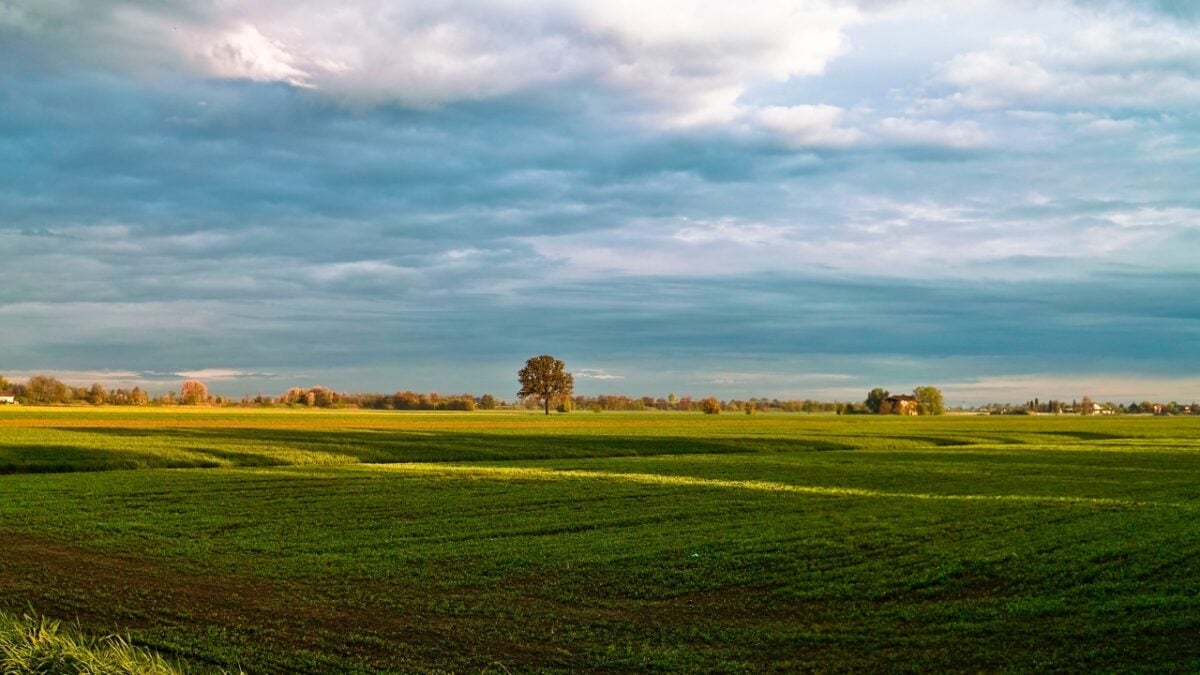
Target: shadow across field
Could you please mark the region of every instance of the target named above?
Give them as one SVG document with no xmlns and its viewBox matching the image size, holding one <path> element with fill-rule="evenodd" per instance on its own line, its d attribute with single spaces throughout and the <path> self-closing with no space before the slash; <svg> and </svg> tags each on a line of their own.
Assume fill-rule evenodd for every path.
<svg viewBox="0 0 1200 675">
<path fill-rule="evenodd" d="M 1031 432 L 1037 435 L 1042 436 L 1071 438 L 1076 440 L 1085 441 L 1118 440 L 1131 438 L 1131 435 L 1079 430 L 1058 430 L 1054 431 L 1045 431 Z"/>
<path fill-rule="evenodd" d="M 239 428 L 172 428 L 138 429 L 102 427 L 63 428 L 74 435 L 81 445 L 42 445 L 17 448 L 0 446 L 0 473 L 57 472 L 157 468 L 251 467 L 324 464 L 522 460 L 768 452 L 779 453 L 854 450 L 853 444 L 822 439 L 653 437 L 612 435 L 552 435 L 357 430 L 294 430 Z"/>
<path fill-rule="evenodd" d="M 164 457 L 158 453 L 126 449 L 37 444 L 33 445 L 12 445 L 0 446 L 0 474 L 65 473 L 139 469 L 163 466 Z M 213 468 L 224 465 L 220 460 L 197 458 L 179 466 L 199 468 Z"/>
</svg>

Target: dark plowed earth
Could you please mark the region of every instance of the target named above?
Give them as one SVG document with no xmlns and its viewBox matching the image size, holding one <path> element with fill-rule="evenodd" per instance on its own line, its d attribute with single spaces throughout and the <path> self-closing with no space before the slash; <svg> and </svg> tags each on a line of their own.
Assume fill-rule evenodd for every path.
<svg viewBox="0 0 1200 675">
<path fill-rule="evenodd" d="M 130 633 L 135 641 L 147 644 L 176 657 L 194 660 L 197 655 L 183 645 L 166 645 L 156 638 L 163 628 L 188 625 L 203 631 L 228 633 L 230 643 L 243 646 L 237 663 L 211 664 L 229 667 L 242 666 L 253 672 L 278 669 L 285 662 L 294 670 L 296 651 L 313 653 L 312 672 L 328 670 L 334 656 L 343 668 L 348 660 L 365 670 L 432 668 L 433 658 L 462 647 L 461 629 L 382 609 L 338 606 L 335 599 L 324 598 L 319 607 L 300 589 L 241 577 L 187 574 L 143 558 L 114 554 L 16 532 L 0 530 L 0 607 L 17 612 L 31 610 L 56 618 L 79 622 L 84 629 L 103 634 L 114 631 Z M 526 645 L 493 643 L 478 651 L 481 665 L 498 658 L 532 665 L 561 654 L 542 653 Z M 470 636 L 477 643 L 481 635 Z"/>
</svg>

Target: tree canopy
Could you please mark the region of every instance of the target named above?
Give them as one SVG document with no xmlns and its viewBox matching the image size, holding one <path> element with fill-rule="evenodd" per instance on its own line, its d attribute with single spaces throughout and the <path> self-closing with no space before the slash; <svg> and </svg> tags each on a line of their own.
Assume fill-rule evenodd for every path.
<svg viewBox="0 0 1200 675">
<path fill-rule="evenodd" d="M 209 396 L 207 388 L 202 382 L 195 380 L 188 380 L 183 383 L 180 394 L 181 403 L 184 405 L 202 405 L 207 403 Z"/>
<path fill-rule="evenodd" d="M 25 397 L 32 404 L 47 404 L 64 403 L 70 401 L 72 396 L 72 390 L 65 384 L 52 376 L 36 375 L 29 379 L 25 386 Z"/>
<path fill-rule="evenodd" d="M 518 398 L 535 397 L 543 403 L 545 414 L 549 415 L 551 403 L 565 397 L 570 397 L 573 393 L 573 376 L 565 370 L 565 364 L 551 355 L 540 355 L 529 359 L 517 375 L 522 388 L 518 393 Z"/>
<path fill-rule="evenodd" d="M 865 400 L 865 405 L 870 412 L 875 414 L 879 413 L 881 405 L 890 395 L 888 391 L 882 388 L 876 387 L 869 392 Z"/>
<path fill-rule="evenodd" d="M 917 401 L 919 415 L 940 415 L 944 413 L 943 393 L 938 388 L 931 386 L 919 386 L 914 389 L 913 394 Z"/>
</svg>

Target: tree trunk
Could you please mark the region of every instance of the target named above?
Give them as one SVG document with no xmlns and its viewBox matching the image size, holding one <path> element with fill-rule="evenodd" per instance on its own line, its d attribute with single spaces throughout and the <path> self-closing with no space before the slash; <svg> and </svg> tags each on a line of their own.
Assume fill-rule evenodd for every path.
<svg viewBox="0 0 1200 675">
<path fill-rule="evenodd" d="M 544 398 L 545 414 L 548 415 L 550 414 L 550 399 L 551 398 L 548 397 Z"/>
</svg>

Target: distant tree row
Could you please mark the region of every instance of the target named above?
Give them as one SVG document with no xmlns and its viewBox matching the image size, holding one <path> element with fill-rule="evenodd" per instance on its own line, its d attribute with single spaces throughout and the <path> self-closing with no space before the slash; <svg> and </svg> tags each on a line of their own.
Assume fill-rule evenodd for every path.
<svg viewBox="0 0 1200 675">
<path fill-rule="evenodd" d="M 1037 397 L 1020 405 L 1004 403 L 993 403 L 977 407 L 977 411 L 992 414 L 1021 415 L 1038 414 L 1074 414 L 1089 415 L 1100 414 L 1104 415 L 1121 414 L 1166 415 L 1200 415 L 1200 403 L 1179 403 L 1175 401 L 1164 403 L 1145 400 L 1139 402 L 1135 401 L 1127 404 L 1111 402 L 1095 402 L 1090 396 L 1084 396 L 1081 400 L 1063 401 L 1051 399 L 1044 401 Z"/>
<path fill-rule="evenodd" d="M 753 412 L 832 413 L 845 412 L 852 404 L 807 399 L 801 400 L 783 400 L 776 398 L 758 398 L 719 400 L 715 398 L 697 399 L 687 395 L 681 397 L 673 393 L 665 397 L 653 397 L 649 396 L 635 397 L 620 395 L 574 396 L 571 400 L 571 409 L 578 410 L 620 411 L 676 411 L 685 412 L 701 410 L 705 401 L 715 401 L 721 412 L 744 412 L 748 410 Z"/>
<path fill-rule="evenodd" d="M 242 404 L 248 406 L 273 406 L 331 408 L 357 408 L 379 410 L 445 410 L 472 411 L 478 409 L 493 410 L 504 403 L 490 394 L 476 397 L 468 393 L 459 395 L 445 396 L 435 393 L 419 393 L 411 391 L 403 391 L 392 394 L 370 393 L 343 393 L 318 386 L 309 388 L 292 388 L 277 398 L 260 396 L 244 399 Z"/>
<path fill-rule="evenodd" d="M 141 388 L 106 388 L 99 383 L 86 387 L 74 387 L 50 376 L 38 375 L 23 383 L 11 383 L 0 376 L 0 391 L 11 390 L 20 403 L 34 405 L 203 406 L 351 408 L 382 410 L 494 410 L 515 405 L 489 394 L 478 396 L 470 394 L 447 395 L 401 391 L 392 394 L 339 392 L 322 386 L 290 388 L 278 396 L 260 394 L 233 399 L 211 394 L 204 383 L 197 380 L 188 380 L 176 391 L 168 391 L 154 395 Z M 720 413 L 766 413 L 770 412 L 855 414 L 867 411 L 861 404 L 803 399 L 758 398 L 721 400 L 711 397 L 701 399 L 672 393 L 665 397 L 614 395 L 551 397 L 552 408 L 561 411 L 666 411 Z M 515 404 L 526 408 L 545 408 L 545 402 L 535 395 L 518 399 Z"/>
<path fill-rule="evenodd" d="M 70 404 L 142 406 L 165 403 L 166 395 L 152 398 L 146 391 L 136 386 L 131 389 L 121 388 L 106 389 L 103 385 L 97 383 L 87 387 L 79 387 L 68 385 L 53 377 L 38 375 L 23 383 L 10 383 L 4 378 L 0 376 L 0 390 L 11 391 L 18 402 L 33 405 L 66 405 Z"/>
<path fill-rule="evenodd" d="M 194 380 L 185 381 L 178 391 L 169 391 L 153 395 L 141 388 L 107 388 L 98 383 L 86 387 L 69 385 L 51 376 L 37 375 L 24 382 L 11 382 L 0 375 L 0 391 L 11 392 L 19 403 L 31 405 L 198 406 L 349 408 L 384 410 L 472 411 L 519 407 L 567 412 L 576 411 L 666 411 L 719 413 L 831 413 L 841 415 L 878 413 L 891 395 L 886 389 L 873 388 L 862 402 L 834 402 L 809 399 L 756 398 L 720 400 L 714 397 L 700 398 L 670 394 L 666 397 L 611 395 L 596 396 L 549 394 L 549 404 L 537 391 L 510 403 L 487 393 L 479 397 L 471 394 L 447 395 L 401 391 L 392 394 L 339 392 L 320 386 L 290 388 L 279 396 L 246 396 L 236 400 L 211 394 L 204 383 Z M 995 414 L 1119 414 L 1200 415 L 1200 403 L 1156 402 L 1147 400 L 1125 404 L 1107 402 L 1096 404 L 1086 395 L 1082 400 L 1067 401 L 1034 399 L 1021 405 L 994 403 L 971 409 L 977 412 Z M 934 387 L 916 387 L 912 395 L 918 414 L 942 414 L 944 405 L 941 391 Z M 550 376 L 558 377 L 554 368 L 549 369 Z"/>
<path fill-rule="evenodd" d="M 470 394 L 463 394 L 455 396 L 442 396 L 437 393 L 423 394 L 410 391 L 406 391 L 388 395 L 363 395 L 359 407 L 389 410 L 445 410 L 472 411 L 478 408 L 495 409 L 499 402 L 490 394 L 477 398 Z"/>
<path fill-rule="evenodd" d="M 197 380 L 184 381 L 178 391 L 168 391 L 154 395 L 141 388 L 106 388 L 98 383 L 85 387 L 71 386 L 47 375 L 37 375 L 22 383 L 12 383 L 0 376 L 0 391 L 12 391 L 19 403 L 31 405 L 203 406 L 350 408 L 382 410 L 493 410 L 514 405 L 490 394 L 475 396 L 471 394 L 447 395 L 401 391 L 392 394 L 339 392 L 320 386 L 291 388 L 278 396 L 263 395 L 247 396 L 235 400 L 211 394 L 204 383 Z M 665 397 L 613 395 L 550 397 L 551 407 L 561 412 L 576 410 L 595 411 L 665 411 L 750 414 L 771 412 L 856 414 L 867 412 L 867 408 L 861 404 L 803 399 L 756 398 L 720 400 L 713 397 L 701 399 L 671 393 Z M 539 394 L 518 398 L 516 405 L 528 408 L 546 408 L 546 402 Z"/>
<path fill-rule="evenodd" d="M 341 393 L 319 386 L 289 389 L 279 397 L 259 395 L 242 397 L 239 401 L 211 394 L 204 383 L 197 380 L 184 381 L 178 391 L 167 391 L 153 396 L 138 386 L 131 388 L 106 388 L 98 382 L 88 387 L 71 386 L 51 376 L 37 375 L 24 382 L 12 383 L 0 375 L 0 391 L 11 392 L 19 403 L 29 405 L 74 405 L 167 406 L 172 405 L 207 406 L 351 408 L 390 410 L 490 410 L 505 406 L 505 402 L 489 394 L 478 397 L 468 394 L 445 396 L 434 393 L 398 392 L 394 394 L 366 393 Z"/>
</svg>

